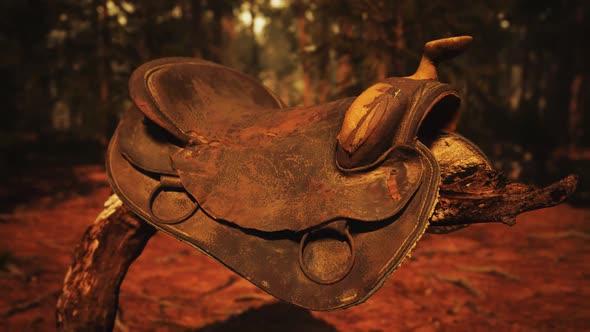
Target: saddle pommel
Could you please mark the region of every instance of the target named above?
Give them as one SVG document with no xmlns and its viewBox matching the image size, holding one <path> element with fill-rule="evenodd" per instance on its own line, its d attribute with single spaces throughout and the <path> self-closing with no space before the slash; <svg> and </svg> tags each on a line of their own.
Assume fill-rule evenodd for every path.
<svg viewBox="0 0 590 332">
<path fill-rule="evenodd" d="M 342 170 L 353 171 L 371 167 L 383 159 L 390 149 L 400 145 L 413 145 L 417 134 L 427 115 L 435 106 L 439 105 L 436 124 L 440 127 L 433 129 L 441 131 L 452 131 L 456 124 L 460 100 L 458 93 L 445 84 L 438 82 L 437 65 L 441 62 L 452 58 L 463 52 L 474 39 L 469 36 L 460 36 L 431 41 L 425 44 L 421 61 L 417 70 L 411 77 L 392 77 L 370 87 L 357 97 L 348 109 L 337 137 L 338 145 L 336 156 L 337 163 Z"/>
</svg>

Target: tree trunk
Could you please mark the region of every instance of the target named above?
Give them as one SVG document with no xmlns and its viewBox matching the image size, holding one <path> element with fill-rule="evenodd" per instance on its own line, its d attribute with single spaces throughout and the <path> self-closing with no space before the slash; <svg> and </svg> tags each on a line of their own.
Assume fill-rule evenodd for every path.
<svg viewBox="0 0 590 332">
<path fill-rule="evenodd" d="M 335 97 L 339 98 L 342 97 L 348 97 L 354 95 L 355 76 L 354 69 L 352 62 L 351 55 L 347 53 L 340 53 L 338 56 L 336 74 L 336 88 Z M 342 17 L 340 21 L 339 33 L 343 39 L 352 39 L 352 24 L 348 17 Z"/>
<path fill-rule="evenodd" d="M 191 55 L 196 58 L 203 58 L 203 31 L 202 24 L 203 10 L 201 0 L 185 0 L 182 2 L 183 12 L 183 17 L 186 28 L 189 32 L 189 46 Z"/>
<path fill-rule="evenodd" d="M 405 50 L 406 45 L 404 27 L 404 20 L 402 10 L 403 3 L 398 3 L 396 10 L 395 23 L 394 29 L 395 41 L 395 60 L 393 65 L 394 67 L 394 72 L 400 74 L 405 71 L 404 64 L 401 56 Z"/>
<path fill-rule="evenodd" d="M 305 6 L 301 2 L 297 7 L 297 33 L 299 52 L 301 60 L 302 66 L 303 92 L 303 105 L 308 106 L 313 103 L 311 91 L 311 78 L 309 60 L 306 54 L 305 50 L 307 43 L 306 20 L 305 14 L 306 10 Z"/>
<path fill-rule="evenodd" d="M 237 67 L 238 62 L 236 56 L 236 52 L 232 51 L 235 47 L 234 44 L 236 37 L 236 28 L 235 30 L 236 19 L 232 12 L 230 11 L 225 13 L 221 19 L 222 34 L 223 38 L 222 49 L 222 63 L 227 66 L 232 67 Z M 259 47 L 255 45 L 256 48 Z"/>
<path fill-rule="evenodd" d="M 96 119 L 98 127 L 97 133 L 99 134 L 98 140 L 105 148 L 107 144 L 108 126 L 104 120 L 110 118 L 107 116 L 110 111 L 110 71 L 111 73 L 109 58 L 107 51 L 110 45 L 110 36 L 108 22 L 108 15 L 107 0 L 102 0 L 100 7 L 102 10 L 98 12 L 98 63 L 99 61 L 97 77 L 99 78 L 99 92 L 99 110 L 102 115 Z"/>
<path fill-rule="evenodd" d="M 331 85 L 331 62 L 332 60 L 331 49 L 326 42 L 322 42 L 321 48 L 319 52 L 319 56 L 317 60 L 317 74 L 315 79 L 317 82 L 317 91 L 318 89 L 317 98 L 317 102 L 320 104 L 326 103 L 330 95 Z M 330 34 L 329 30 L 330 26 L 326 20 L 322 20 L 321 25 L 322 36 L 329 36 Z"/>
</svg>

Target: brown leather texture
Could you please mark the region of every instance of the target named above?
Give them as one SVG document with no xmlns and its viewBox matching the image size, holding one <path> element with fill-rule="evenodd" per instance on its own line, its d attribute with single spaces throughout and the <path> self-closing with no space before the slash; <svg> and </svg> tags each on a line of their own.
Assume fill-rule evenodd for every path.
<svg viewBox="0 0 590 332">
<path fill-rule="evenodd" d="M 280 100 L 254 79 L 221 65 L 188 58 L 168 58 L 147 63 L 134 72 L 130 81 L 130 94 L 135 103 L 124 115 L 111 141 L 107 155 L 107 169 L 113 189 L 132 210 L 155 227 L 189 244 L 215 259 L 269 293 L 285 301 L 313 310 L 335 310 L 361 303 L 377 290 L 408 254 L 426 229 L 438 197 L 440 175 L 438 163 L 432 152 L 417 139 L 418 131 L 430 112 L 447 96 L 458 94 L 448 86 L 432 79 L 391 78 L 385 81 L 396 89 L 394 94 L 374 99 L 373 109 L 358 101 L 358 114 L 351 114 L 352 97 L 319 106 L 286 108 Z M 356 117 L 355 127 L 364 125 L 370 130 L 360 131 L 351 126 L 348 137 L 343 134 L 347 118 Z M 338 137 L 359 142 L 354 149 L 342 150 Z M 339 156 L 343 151 L 353 163 L 339 163 Z"/>
<path fill-rule="evenodd" d="M 241 144 L 232 144 L 222 140 L 213 145 L 207 144 L 192 145 L 172 156 L 173 167 L 177 170 L 186 188 L 210 216 L 218 220 L 224 220 L 244 228 L 270 232 L 287 230 L 300 231 L 341 218 L 367 222 L 382 221 L 396 214 L 404 207 L 423 181 L 423 158 L 412 146 L 400 146 L 390 152 L 386 159 L 377 167 L 367 171 L 346 173 L 339 170 L 334 159 L 336 144 L 335 137 L 339 131 L 342 114 L 349 102 L 343 101 L 316 107 L 283 111 L 278 115 L 262 116 L 256 126 L 243 128 L 244 138 Z"/>
<path fill-rule="evenodd" d="M 363 302 L 379 288 L 390 274 L 398 267 L 425 230 L 436 201 L 439 175 L 437 166 L 430 158 L 426 158 L 425 170 L 428 181 L 424 181 L 401 215 L 379 222 L 369 223 L 351 222 L 350 228 L 356 252 L 352 269 L 342 280 L 328 285 L 316 282 L 307 277 L 300 267 L 299 261 L 301 240 L 306 232 L 264 232 L 244 229 L 213 219 L 202 209 L 183 222 L 171 225 L 153 222 L 148 209 L 150 192 L 159 184 L 157 177 L 139 171 L 122 156 L 117 133 L 111 142 L 107 167 L 113 188 L 122 200 L 136 213 L 157 228 L 193 246 L 204 253 L 216 259 L 257 286 L 284 301 L 313 310 L 330 310 L 341 309 Z M 184 193 L 170 193 L 164 206 L 175 206 L 176 211 L 168 211 L 168 217 L 173 218 L 191 208 L 191 198 Z M 343 254 L 339 252 L 332 252 L 326 248 L 323 252 L 320 264 L 329 265 L 332 258 Z M 417 151 L 425 155 L 428 150 L 419 144 Z"/>
<path fill-rule="evenodd" d="M 136 69 L 130 78 L 129 87 L 130 96 L 139 109 L 150 119 L 184 143 L 194 139 L 199 135 L 214 138 L 218 135 L 222 135 L 235 130 L 230 124 L 255 122 L 260 109 L 277 109 L 283 106 L 282 102 L 254 78 L 227 67 L 194 58 L 166 58 L 149 62 Z"/>
</svg>

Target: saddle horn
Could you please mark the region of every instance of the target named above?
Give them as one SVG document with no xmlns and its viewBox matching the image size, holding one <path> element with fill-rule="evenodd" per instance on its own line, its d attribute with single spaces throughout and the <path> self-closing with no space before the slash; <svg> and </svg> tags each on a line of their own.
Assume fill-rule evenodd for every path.
<svg viewBox="0 0 590 332">
<path fill-rule="evenodd" d="M 416 72 L 407 78 L 419 80 L 424 79 L 431 79 L 438 80 L 437 67 L 439 63 L 453 58 L 464 52 L 469 46 L 473 40 L 473 37 L 469 36 L 456 36 L 458 37 L 453 37 L 435 40 L 426 43 L 424 47 L 422 57 Z"/>
<path fill-rule="evenodd" d="M 337 137 L 338 144 L 336 157 L 337 163 L 341 169 L 351 171 L 370 167 L 383 158 L 387 151 L 397 145 L 408 144 L 407 140 L 414 138 L 419 127 L 429 110 L 440 101 L 446 100 L 452 101 L 448 105 L 452 106 L 451 119 L 446 126 L 452 128 L 456 122 L 458 106 L 461 103 L 457 93 L 438 81 L 437 67 L 440 62 L 451 59 L 466 50 L 473 40 L 472 36 L 459 36 L 429 41 L 424 46 L 423 53 L 419 66 L 413 75 L 401 78 L 397 77 L 389 78 L 368 88 L 356 98 L 347 111 L 344 118 L 341 129 Z"/>
</svg>

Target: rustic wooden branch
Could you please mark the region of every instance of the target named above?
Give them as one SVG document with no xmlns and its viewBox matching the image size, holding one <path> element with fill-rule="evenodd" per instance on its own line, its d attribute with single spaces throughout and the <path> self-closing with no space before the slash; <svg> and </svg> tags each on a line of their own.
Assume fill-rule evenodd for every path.
<svg viewBox="0 0 590 332">
<path fill-rule="evenodd" d="M 87 229 L 74 253 L 74 260 L 66 275 L 62 291 L 57 303 L 56 317 L 58 330 L 63 331 L 112 331 L 115 320 L 120 286 L 130 265 L 142 252 L 149 239 L 155 234 L 155 229 L 143 221 L 129 210 L 114 194 L 105 204 L 105 210 L 99 215 L 94 224 Z"/>
<path fill-rule="evenodd" d="M 114 195 L 105 205 L 106 209 L 89 228 L 84 235 L 75 252 L 74 261 L 66 277 L 61 295 L 57 305 L 57 323 L 59 331 L 111 331 L 113 327 L 118 303 L 119 288 L 129 266 L 141 253 L 151 236 L 155 233 L 155 229 L 130 212 Z M 577 176 L 570 176 L 544 188 L 540 189 L 520 184 L 505 184 L 498 180 L 498 173 L 479 173 L 476 178 L 463 179 L 472 184 L 467 188 L 461 187 L 461 181 L 441 186 L 441 197 L 431 220 L 432 232 L 441 233 L 452 231 L 471 223 L 484 222 L 502 222 L 508 224 L 514 223 L 516 215 L 526 211 L 552 206 L 560 203 L 574 192 L 577 182 Z"/>
<path fill-rule="evenodd" d="M 554 206 L 561 203 L 575 191 L 579 178 L 573 174 L 546 187 L 539 189 L 519 183 L 512 183 L 500 186 L 494 185 L 490 188 L 470 188 L 470 192 L 447 191 L 442 185 L 439 202 L 431 219 L 431 226 L 438 226 L 498 222 L 510 225 L 515 224 L 517 215 L 529 211 Z M 489 180 L 480 182 L 471 182 L 472 184 L 483 183 L 489 184 Z"/>
</svg>

